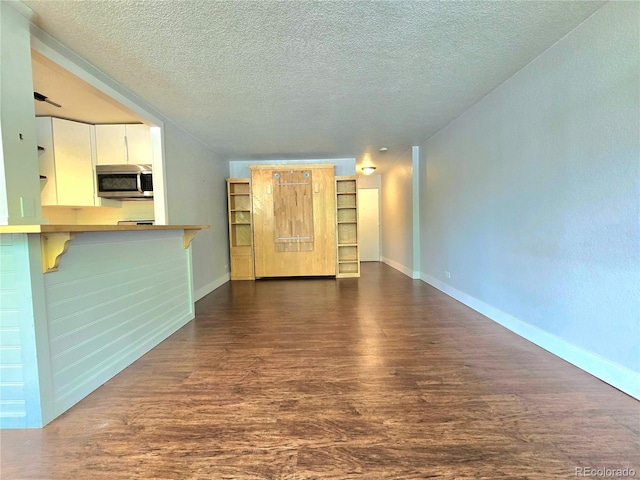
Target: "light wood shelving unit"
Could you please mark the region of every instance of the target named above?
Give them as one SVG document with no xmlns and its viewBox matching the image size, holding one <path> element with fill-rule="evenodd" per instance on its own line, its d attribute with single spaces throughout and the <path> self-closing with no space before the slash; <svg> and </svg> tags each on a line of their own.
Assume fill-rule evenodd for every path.
<svg viewBox="0 0 640 480">
<path fill-rule="evenodd" d="M 357 177 L 353 176 L 336 176 L 336 183 L 336 278 L 356 277 L 360 277 L 360 269 L 358 235 L 357 182 Z"/>
<path fill-rule="evenodd" d="M 251 181 L 247 178 L 228 178 L 227 183 L 229 233 L 231 276 L 231 280 L 255 280 L 253 239 Z"/>
</svg>

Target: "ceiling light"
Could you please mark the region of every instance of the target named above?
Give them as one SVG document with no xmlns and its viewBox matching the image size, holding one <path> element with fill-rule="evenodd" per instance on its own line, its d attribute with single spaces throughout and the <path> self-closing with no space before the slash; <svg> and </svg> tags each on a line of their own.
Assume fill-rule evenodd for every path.
<svg viewBox="0 0 640 480">
<path fill-rule="evenodd" d="M 382 147 L 378 150 L 382 153 L 384 153 L 388 151 L 389 150 L 388 147 Z"/>
<path fill-rule="evenodd" d="M 366 175 L 371 175 L 377 169 L 375 168 L 377 167 L 373 166 L 362 167 L 362 172 Z"/>
</svg>

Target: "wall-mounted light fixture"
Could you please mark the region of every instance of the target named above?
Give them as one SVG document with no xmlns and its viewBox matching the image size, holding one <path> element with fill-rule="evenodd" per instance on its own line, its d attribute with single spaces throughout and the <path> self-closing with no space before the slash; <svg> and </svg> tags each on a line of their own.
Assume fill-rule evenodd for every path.
<svg viewBox="0 0 640 480">
<path fill-rule="evenodd" d="M 362 168 L 362 172 L 366 175 L 370 175 L 374 173 L 376 169 L 376 167 L 374 166 L 367 166 Z"/>
</svg>

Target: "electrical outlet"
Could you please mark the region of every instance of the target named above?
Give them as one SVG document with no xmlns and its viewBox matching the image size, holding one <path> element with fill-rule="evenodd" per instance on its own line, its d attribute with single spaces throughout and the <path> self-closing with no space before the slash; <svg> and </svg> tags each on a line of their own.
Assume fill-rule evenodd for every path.
<svg viewBox="0 0 640 480">
<path fill-rule="evenodd" d="M 450 271 L 445 271 L 444 273 L 446 278 L 449 278 L 447 279 L 451 278 L 451 274 Z"/>
</svg>

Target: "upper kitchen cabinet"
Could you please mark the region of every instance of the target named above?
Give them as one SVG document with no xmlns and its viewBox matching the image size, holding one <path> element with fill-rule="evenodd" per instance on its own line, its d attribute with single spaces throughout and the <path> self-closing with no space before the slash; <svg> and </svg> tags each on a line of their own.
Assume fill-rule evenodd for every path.
<svg viewBox="0 0 640 480">
<path fill-rule="evenodd" d="M 47 178 L 41 192 L 42 205 L 87 206 L 95 206 L 94 183 L 92 161 L 91 126 L 87 124 L 50 117 L 36 117 L 38 145 L 45 149 L 39 152 L 40 174 Z"/>
<path fill-rule="evenodd" d="M 147 125 L 141 124 L 125 124 L 128 161 L 129 164 L 152 164 L 152 151 L 150 129 Z"/>
<path fill-rule="evenodd" d="M 141 124 L 104 124 L 102 125 L 95 125 L 96 145 L 96 164 L 101 165 L 124 164 L 152 164 L 152 153 L 150 129 L 147 125 Z"/>
<path fill-rule="evenodd" d="M 96 151 L 96 164 L 100 165 L 119 164 L 127 164 L 126 137 L 125 124 L 118 124 L 116 125 L 95 125 Z"/>
</svg>

